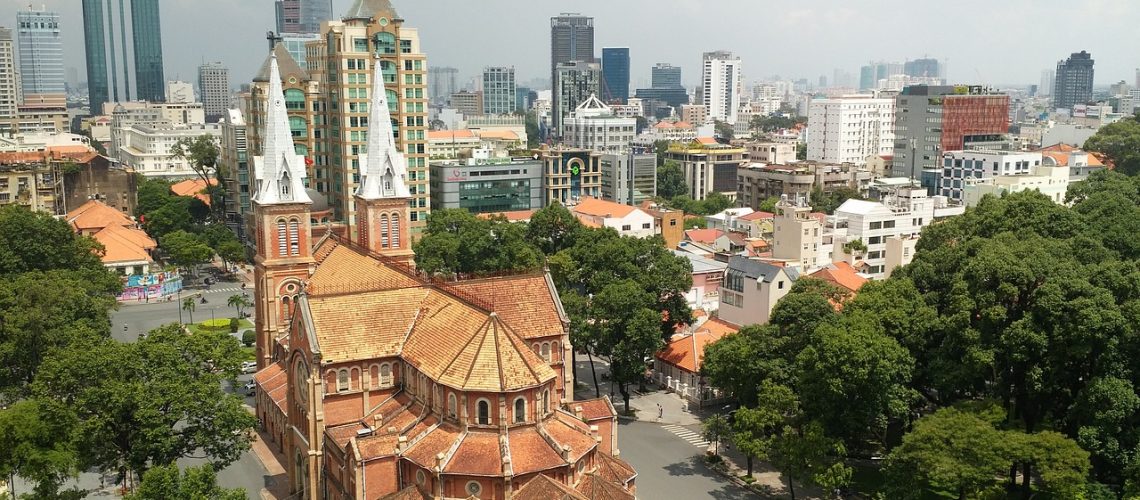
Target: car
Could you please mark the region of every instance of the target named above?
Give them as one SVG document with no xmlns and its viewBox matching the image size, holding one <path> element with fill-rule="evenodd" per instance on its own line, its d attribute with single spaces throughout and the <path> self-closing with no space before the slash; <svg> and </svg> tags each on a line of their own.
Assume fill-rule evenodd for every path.
<svg viewBox="0 0 1140 500">
<path fill-rule="evenodd" d="M 256 386 L 255 382 L 251 380 L 251 381 L 247 382 L 243 387 L 245 394 L 252 396 L 255 392 L 255 388 Z"/>
<path fill-rule="evenodd" d="M 257 371 L 256 362 L 252 361 L 246 361 L 241 363 L 241 372 L 246 374 L 253 373 Z"/>
</svg>

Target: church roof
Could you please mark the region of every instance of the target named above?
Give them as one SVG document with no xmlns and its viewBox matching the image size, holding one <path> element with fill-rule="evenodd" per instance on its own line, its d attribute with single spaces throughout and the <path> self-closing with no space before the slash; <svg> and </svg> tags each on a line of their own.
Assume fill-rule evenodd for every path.
<svg viewBox="0 0 1140 500">
<path fill-rule="evenodd" d="M 564 484 L 545 475 L 537 475 L 518 490 L 512 494 L 512 498 L 516 500 L 588 500 L 588 498 Z"/>
<path fill-rule="evenodd" d="M 390 1 L 388 0 L 356 0 L 343 17 L 345 19 L 369 19 L 377 17 L 384 17 L 392 20 L 398 16 Z"/>
</svg>

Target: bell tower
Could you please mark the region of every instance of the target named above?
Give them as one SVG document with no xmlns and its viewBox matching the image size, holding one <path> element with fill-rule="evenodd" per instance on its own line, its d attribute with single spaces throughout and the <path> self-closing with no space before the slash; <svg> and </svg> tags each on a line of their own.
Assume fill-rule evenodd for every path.
<svg viewBox="0 0 1140 500">
<path fill-rule="evenodd" d="M 271 362 L 275 339 L 286 331 L 303 283 L 315 269 L 311 245 L 311 200 L 304 187 L 306 172 L 303 156 L 297 155 L 289 126 L 277 57 L 271 55 L 262 149 L 263 155 L 253 158 L 255 183 L 252 201 L 254 233 L 256 239 L 254 303 L 256 308 L 256 362 L 259 370 Z"/>
<path fill-rule="evenodd" d="M 410 263 L 414 255 L 411 249 L 410 233 L 408 227 L 408 208 L 411 197 L 406 181 L 407 171 L 407 158 L 396 149 L 388 102 L 379 58 L 374 56 L 368 128 L 367 151 L 360 155 L 360 184 L 354 195 L 356 210 L 356 232 L 358 244 L 374 252 Z"/>
</svg>

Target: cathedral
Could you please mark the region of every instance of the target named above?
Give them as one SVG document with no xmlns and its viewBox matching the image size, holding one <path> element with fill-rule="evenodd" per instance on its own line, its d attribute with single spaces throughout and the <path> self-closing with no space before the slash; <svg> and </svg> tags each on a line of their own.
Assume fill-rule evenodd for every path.
<svg viewBox="0 0 1140 500">
<path fill-rule="evenodd" d="M 355 214 L 347 228 L 313 222 L 313 199 L 323 196 L 306 187 L 306 158 L 297 154 L 290 131 L 277 58 L 270 56 L 262 155 L 254 158 L 253 224 L 255 241 L 256 372 L 256 412 L 270 446 L 282 452 L 293 499 L 634 499 L 636 472 L 618 456 L 616 412 L 607 398 L 574 402 L 568 321 L 551 278 L 543 273 L 464 280 L 441 280 L 415 271 L 408 217 L 407 161 L 395 144 L 381 65 L 373 58 L 366 149 L 360 153 L 358 186 L 352 194 Z"/>
</svg>

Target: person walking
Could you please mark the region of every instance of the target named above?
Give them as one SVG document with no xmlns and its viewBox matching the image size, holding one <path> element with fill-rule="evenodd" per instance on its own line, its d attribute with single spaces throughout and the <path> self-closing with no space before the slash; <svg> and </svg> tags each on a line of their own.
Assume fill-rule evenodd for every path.
<svg viewBox="0 0 1140 500">
<path fill-rule="evenodd" d="M 663 406 L 659 403 L 657 403 L 658 411 L 659 413 L 658 418 L 659 422 L 663 417 Z"/>
</svg>

